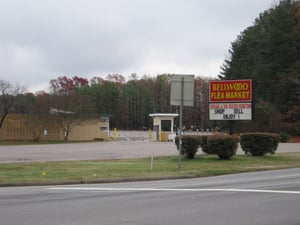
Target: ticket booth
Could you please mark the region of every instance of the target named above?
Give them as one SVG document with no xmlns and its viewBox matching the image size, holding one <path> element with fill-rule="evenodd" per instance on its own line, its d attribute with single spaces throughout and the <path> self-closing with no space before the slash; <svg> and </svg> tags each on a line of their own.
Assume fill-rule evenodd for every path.
<svg viewBox="0 0 300 225">
<path fill-rule="evenodd" d="M 178 114 L 174 113 L 157 113 L 153 114 L 149 114 L 149 116 L 153 118 L 153 131 L 155 131 L 156 135 L 156 140 L 159 141 L 173 141 L 174 137 L 176 136 L 173 130 L 174 124 L 174 118 L 178 116 Z"/>
</svg>

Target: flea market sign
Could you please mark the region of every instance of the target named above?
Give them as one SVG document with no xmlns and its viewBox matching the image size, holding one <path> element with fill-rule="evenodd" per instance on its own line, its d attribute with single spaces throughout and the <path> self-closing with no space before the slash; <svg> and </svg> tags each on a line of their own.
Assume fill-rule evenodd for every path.
<svg viewBox="0 0 300 225">
<path fill-rule="evenodd" d="M 221 81 L 212 81 L 209 83 L 210 91 L 209 90 L 210 97 L 209 95 L 210 102 L 250 102 L 251 100 L 251 91 L 252 87 L 251 80 L 223 80 Z"/>
<path fill-rule="evenodd" d="M 209 100 L 210 102 L 209 107 L 209 116 L 210 120 L 252 120 L 252 84 L 251 80 L 224 80 L 220 81 L 209 81 Z"/>
</svg>

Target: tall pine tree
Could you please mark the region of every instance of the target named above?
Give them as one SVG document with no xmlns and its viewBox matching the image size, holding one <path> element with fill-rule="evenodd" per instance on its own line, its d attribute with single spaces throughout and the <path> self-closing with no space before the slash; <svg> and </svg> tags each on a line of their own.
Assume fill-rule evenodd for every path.
<svg viewBox="0 0 300 225">
<path fill-rule="evenodd" d="M 300 2 L 293 0 L 282 0 L 274 7 L 264 12 L 255 20 L 254 24 L 243 31 L 232 44 L 230 51 L 230 58 L 226 60 L 221 68 L 221 73 L 219 77 L 222 79 L 252 79 L 254 88 L 255 99 L 268 102 L 273 105 L 280 111 L 283 116 L 291 110 L 295 111 L 294 107 L 300 105 L 299 93 L 300 55 Z"/>
</svg>

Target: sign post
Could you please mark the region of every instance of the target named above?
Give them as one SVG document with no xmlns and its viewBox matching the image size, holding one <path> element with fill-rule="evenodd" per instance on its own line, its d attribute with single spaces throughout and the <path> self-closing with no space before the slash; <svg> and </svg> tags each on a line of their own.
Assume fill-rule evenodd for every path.
<svg viewBox="0 0 300 225">
<path fill-rule="evenodd" d="M 171 95 L 170 101 L 171 105 L 179 105 L 180 107 L 179 124 L 179 154 L 178 165 L 178 169 L 181 169 L 182 146 L 182 122 L 183 110 L 183 106 L 193 106 L 194 104 L 194 75 L 173 75 L 172 79 L 171 80 Z"/>
</svg>

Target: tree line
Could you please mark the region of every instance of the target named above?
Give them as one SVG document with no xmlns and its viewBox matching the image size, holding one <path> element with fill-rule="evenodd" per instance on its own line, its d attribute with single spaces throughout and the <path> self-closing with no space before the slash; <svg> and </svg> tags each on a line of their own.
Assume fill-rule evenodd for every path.
<svg viewBox="0 0 300 225">
<path fill-rule="evenodd" d="M 63 76 L 53 79 L 49 82 L 50 90 L 49 94 L 44 91 L 36 93 L 12 92 L 16 88 L 7 82 L 1 81 L 10 86 L 10 90 L 6 89 L 2 89 L 0 113 L 4 120 L 5 116 L 9 113 L 18 113 L 32 115 L 31 127 L 35 127 L 37 139 L 39 133 L 41 133 L 45 124 L 51 122 L 55 122 L 66 134 L 66 140 L 69 133 L 76 124 L 75 121 L 104 116 L 110 116 L 110 127 L 125 130 L 141 130 L 152 129 L 152 121 L 148 114 L 155 113 L 179 113 L 179 107 L 170 105 L 170 88 L 171 74 L 163 74 L 155 77 L 143 76 L 140 80 L 136 74 L 132 74 L 126 82 L 122 74 L 109 75 L 104 79 L 100 77 L 95 77 L 90 80 L 77 76 L 71 77 Z M 208 119 L 208 79 L 204 79 L 200 77 L 195 77 L 195 102 L 194 107 L 188 107 L 184 108 L 184 122 L 186 129 L 198 130 L 211 129 L 213 124 Z M 9 100 L 10 104 L 1 104 Z"/>
<path fill-rule="evenodd" d="M 119 74 L 108 75 L 105 79 L 99 77 L 95 77 L 90 80 L 78 77 L 69 78 L 65 76 L 50 81 L 51 96 L 62 99 L 68 97 L 69 106 L 65 104 L 66 100 L 63 100 L 61 104 L 54 105 L 57 108 L 63 108 L 67 111 L 75 111 L 80 115 L 88 116 L 93 115 L 99 116 L 103 115 L 110 116 L 111 126 L 123 130 L 133 130 L 152 129 L 152 121 L 148 114 L 155 113 L 179 113 L 178 107 L 170 105 L 170 85 L 172 74 L 163 74 L 155 77 L 145 76 L 138 78 L 137 74 L 132 74 L 126 82 L 123 75 Z M 204 79 L 200 77 L 196 77 L 195 82 L 195 103 L 194 107 L 187 107 L 183 110 L 185 115 L 184 122 L 187 129 L 207 129 L 211 127 L 211 123 L 208 119 L 208 79 Z M 78 82 L 79 79 L 83 82 Z"/>
</svg>

